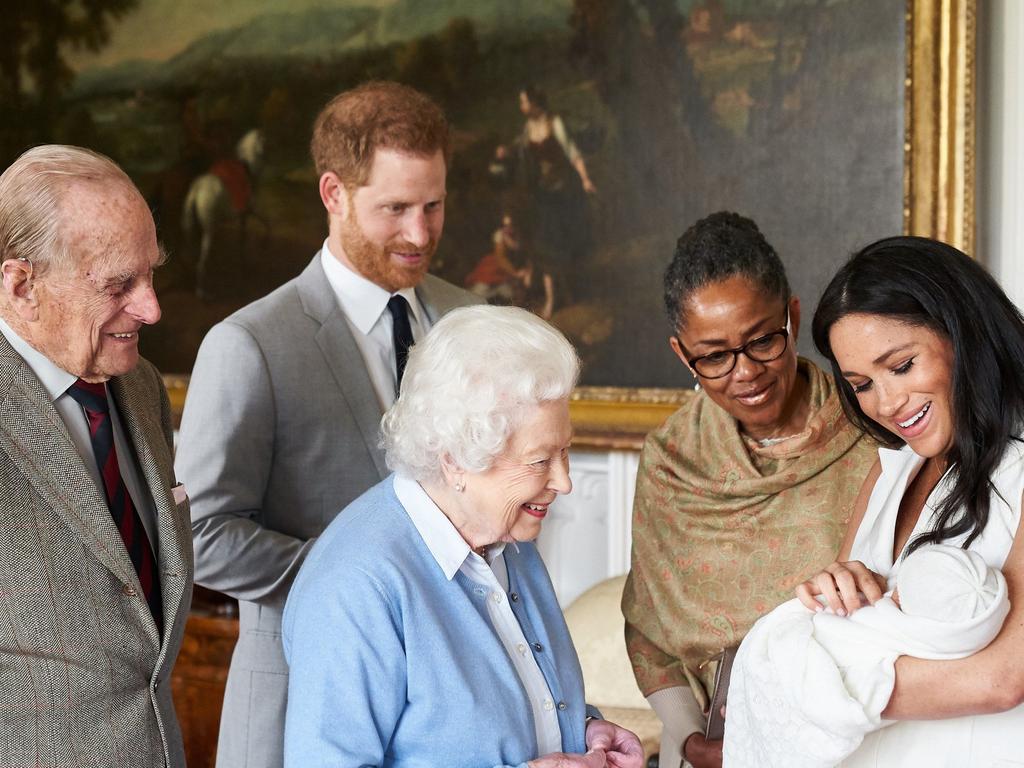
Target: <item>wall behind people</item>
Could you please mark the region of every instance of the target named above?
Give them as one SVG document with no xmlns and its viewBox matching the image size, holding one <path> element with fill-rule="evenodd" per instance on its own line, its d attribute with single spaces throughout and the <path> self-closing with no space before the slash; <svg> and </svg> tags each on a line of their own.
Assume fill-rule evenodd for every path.
<svg viewBox="0 0 1024 768">
<path fill-rule="evenodd" d="M 1024 219 L 1018 214 L 1024 207 L 1024 90 L 1020 87 L 1024 74 L 1024 5 L 1016 0 L 988 0 L 979 4 L 977 145 L 978 149 L 978 189 L 977 193 L 978 257 L 985 263 L 1018 306 L 1024 306 L 1024 260 L 1020 253 L 1020 245 L 1024 240 Z"/>
</svg>

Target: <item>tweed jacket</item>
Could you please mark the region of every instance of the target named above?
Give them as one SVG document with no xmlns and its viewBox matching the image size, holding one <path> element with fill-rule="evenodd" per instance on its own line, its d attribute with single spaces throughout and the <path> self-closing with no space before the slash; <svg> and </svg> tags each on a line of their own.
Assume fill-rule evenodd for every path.
<svg viewBox="0 0 1024 768">
<path fill-rule="evenodd" d="M 112 379 L 109 386 L 155 504 L 158 537 L 155 546 L 163 604 L 163 636 L 159 632 L 122 539 L 104 499 L 77 452 L 63 421 L 37 378 L 4 337 L 0 336 L 0 766 L 96 766 L 184 768 L 182 739 L 171 699 L 170 673 L 180 647 L 191 599 L 192 559 L 187 500 L 175 504 L 169 403 L 157 370 L 144 359 L 127 375 Z"/>
<path fill-rule="evenodd" d="M 363 359 L 317 255 L 299 276 L 216 325 L 203 341 L 193 371 L 180 431 L 176 469 L 191 495 L 197 583 L 238 598 L 241 628 L 230 666 L 218 744 L 217 768 L 281 768 L 288 673 L 280 636 L 281 614 L 292 582 L 312 544 L 341 509 L 388 474 L 379 440 L 381 409 Z M 431 324 L 455 306 L 481 302 L 477 297 L 428 274 L 415 290 Z"/>
</svg>

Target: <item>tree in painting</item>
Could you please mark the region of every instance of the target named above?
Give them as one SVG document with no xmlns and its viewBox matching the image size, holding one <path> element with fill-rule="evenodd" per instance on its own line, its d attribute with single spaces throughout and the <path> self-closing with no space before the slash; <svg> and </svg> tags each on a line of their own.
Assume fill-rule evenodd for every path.
<svg viewBox="0 0 1024 768">
<path fill-rule="evenodd" d="M 90 0 L 83 2 L 68 0 L 0 0 L 0 115 L 17 115 L 19 119 L 0 121 L 0 167 L 6 167 L 26 143 L 39 143 L 51 137 L 59 120 L 60 98 L 72 83 L 75 74 L 66 61 L 65 50 L 69 47 L 96 51 L 109 42 L 111 23 L 122 17 L 138 5 L 139 0 Z"/>
</svg>

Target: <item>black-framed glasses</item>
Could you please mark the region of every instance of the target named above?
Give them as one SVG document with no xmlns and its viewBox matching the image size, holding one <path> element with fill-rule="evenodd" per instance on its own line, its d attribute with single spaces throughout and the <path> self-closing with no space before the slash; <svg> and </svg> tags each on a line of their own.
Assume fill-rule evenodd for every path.
<svg viewBox="0 0 1024 768">
<path fill-rule="evenodd" d="M 788 341 L 790 333 L 790 321 L 789 310 L 787 306 L 785 327 L 750 340 L 742 346 L 731 349 L 721 350 L 705 355 L 687 358 L 688 364 L 697 374 L 706 379 L 715 379 L 724 377 L 730 374 L 734 368 L 739 354 L 743 354 L 753 361 L 761 363 L 771 362 L 782 356 L 788 347 Z M 676 337 L 685 352 L 685 349 L 681 340 Z"/>
</svg>

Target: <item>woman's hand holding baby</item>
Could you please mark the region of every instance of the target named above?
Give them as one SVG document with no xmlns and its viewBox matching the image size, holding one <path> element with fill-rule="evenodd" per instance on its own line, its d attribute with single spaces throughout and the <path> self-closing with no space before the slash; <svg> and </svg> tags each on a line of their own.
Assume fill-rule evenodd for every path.
<svg viewBox="0 0 1024 768">
<path fill-rule="evenodd" d="M 810 610 L 819 611 L 823 609 L 821 603 L 816 599 L 818 595 L 823 596 L 836 615 L 845 616 L 863 606 L 861 594 L 866 598 L 869 604 L 873 604 L 882 597 L 887 587 L 885 578 L 869 569 L 861 561 L 835 562 L 813 577 L 797 586 L 795 591 L 798 599 Z"/>
</svg>

